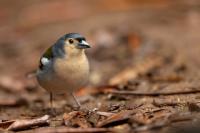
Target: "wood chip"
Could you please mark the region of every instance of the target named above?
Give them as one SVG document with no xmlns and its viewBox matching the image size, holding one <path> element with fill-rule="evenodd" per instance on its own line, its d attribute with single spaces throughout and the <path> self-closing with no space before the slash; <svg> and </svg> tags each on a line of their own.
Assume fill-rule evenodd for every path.
<svg viewBox="0 0 200 133">
<path fill-rule="evenodd" d="M 0 128 L 7 129 L 11 124 L 15 122 L 14 120 L 10 120 L 6 121 L 0 122 Z"/>
<path fill-rule="evenodd" d="M 14 131 L 18 131 L 26 129 L 32 128 L 36 126 L 40 126 L 47 125 L 49 124 L 49 120 L 48 122 L 50 116 L 49 115 L 45 115 L 45 116 L 39 118 L 28 120 L 17 120 L 10 125 L 7 129 L 7 130 Z"/>
</svg>

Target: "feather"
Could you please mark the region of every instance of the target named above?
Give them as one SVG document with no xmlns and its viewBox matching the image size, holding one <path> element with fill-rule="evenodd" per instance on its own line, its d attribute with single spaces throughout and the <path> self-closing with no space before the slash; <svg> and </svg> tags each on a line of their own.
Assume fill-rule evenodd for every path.
<svg viewBox="0 0 200 133">
<path fill-rule="evenodd" d="M 50 49 L 49 47 L 40 59 L 40 63 L 39 66 L 40 70 L 43 70 L 45 65 L 49 64 L 50 60 L 52 60 L 53 56 L 52 47 L 50 47 Z"/>
</svg>

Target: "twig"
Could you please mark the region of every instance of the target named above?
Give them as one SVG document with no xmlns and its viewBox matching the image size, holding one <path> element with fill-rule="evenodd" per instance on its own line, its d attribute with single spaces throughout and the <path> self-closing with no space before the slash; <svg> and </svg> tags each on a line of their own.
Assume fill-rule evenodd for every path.
<svg viewBox="0 0 200 133">
<path fill-rule="evenodd" d="M 106 112 L 97 111 L 96 114 L 103 116 L 109 117 L 110 116 L 116 113 Z"/>
<path fill-rule="evenodd" d="M 165 100 L 167 101 L 163 100 L 158 99 L 160 100 L 155 100 L 154 98 L 153 103 L 153 105 L 158 107 L 167 106 L 176 106 L 182 104 L 184 104 L 184 102 L 180 102 L 174 101 L 170 100 L 172 101 Z"/>
<path fill-rule="evenodd" d="M 110 90 L 111 91 L 106 91 L 106 93 L 118 94 L 125 95 L 141 96 L 150 96 L 154 97 L 156 96 L 160 96 L 164 95 L 162 96 L 175 95 L 180 95 L 189 94 L 193 94 L 200 93 L 200 90 L 190 90 L 186 91 L 174 92 L 158 92 L 148 93 L 142 92 L 144 93 L 139 92 L 129 91 L 124 91 Z"/>
<path fill-rule="evenodd" d="M 107 128 L 84 128 L 86 129 L 80 128 L 73 128 L 61 127 L 57 127 L 55 128 L 52 127 L 48 128 L 37 129 L 33 132 L 44 133 L 42 132 L 49 133 L 105 133 L 103 132 L 107 133 L 111 132 L 111 130 Z"/>
</svg>

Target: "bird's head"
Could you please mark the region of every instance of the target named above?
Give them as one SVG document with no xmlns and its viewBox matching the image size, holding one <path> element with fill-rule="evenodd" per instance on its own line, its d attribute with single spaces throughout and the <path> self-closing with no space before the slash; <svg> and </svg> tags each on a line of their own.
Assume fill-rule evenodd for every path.
<svg viewBox="0 0 200 133">
<path fill-rule="evenodd" d="M 83 53 L 85 49 L 90 48 L 90 45 L 87 43 L 85 38 L 81 35 L 77 33 L 68 33 L 70 34 L 66 34 L 63 36 L 56 42 L 54 50 L 55 49 L 57 49 L 53 51 L 56 51 L 59 55 L 59 53 L 63 53 L 69 55 L 67 56 L 73 55 L 71 56 Z"/>
</svg>

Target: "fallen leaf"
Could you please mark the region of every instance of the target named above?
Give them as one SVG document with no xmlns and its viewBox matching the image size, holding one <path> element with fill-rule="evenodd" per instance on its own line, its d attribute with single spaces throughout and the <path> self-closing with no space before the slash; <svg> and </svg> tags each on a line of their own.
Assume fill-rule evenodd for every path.
<svg viewBox="0 0 200 133">
<path fill-rule="evenodd" d="M 45 115 L 45 116 L 39 118 L 28 120 L 17 120 L 10 125 L 7 129 L 7 130 L 14 131 L 18 131 L 31 128 L 36 126 L 40 126 L 47 125 L 49 124 L 49 120 L 48 122 L 50 116 L 49 115 Z"/>
<path fill-rule="evenodd" d="M 133 114 L 133 111 L 128 110 L 126 111 L 122 111 L 118 113 L 112 115 L 106 119 L 102 121 L 100 121 L 97 125 L 97 127 L 106 127 L 116 125 L 118 125 L 122 123 L 126 123 L 126 122 L 130 117 L 131 114 Z"/>
</svg>

